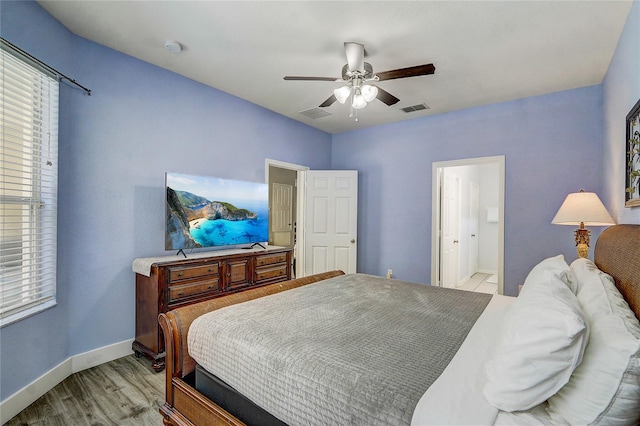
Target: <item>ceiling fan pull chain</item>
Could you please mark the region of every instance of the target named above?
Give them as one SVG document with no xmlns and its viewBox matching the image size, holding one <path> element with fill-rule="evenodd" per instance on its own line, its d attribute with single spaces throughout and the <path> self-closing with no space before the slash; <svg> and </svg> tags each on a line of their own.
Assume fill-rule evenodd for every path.
<svg viewBox="0 0 640 426">
<path fill-rule="evenodd" d="M 352 118 L 354 115 L 354 109 L 352 105 L 353 105 L 353 89 L 350 94 L 349 101 L 350 109 L 349 118 Z"/>
</svg>

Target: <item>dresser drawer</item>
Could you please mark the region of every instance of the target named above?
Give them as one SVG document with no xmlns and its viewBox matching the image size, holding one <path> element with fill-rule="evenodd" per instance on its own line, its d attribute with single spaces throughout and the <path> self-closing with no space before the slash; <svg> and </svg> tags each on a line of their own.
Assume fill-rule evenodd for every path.
<svg viewBox="0 0 640 426">
<path fill-rule="evenodd" d="M 151 359 L 154 370 L 159 371 L 164 368 L 165 347 L 164 336 L 158 322 L 158 315 L 167 311 L 253 288 L 255 286 L 262 286 L 285 281 L 291 277 L 291 250 L 283 247 L 271 247 L 265 251 L 223 250 L 176 259 L 176 256 L 168 256 L 165 261 L 159 261 L 155 258 L 142 259 L 145 264 L 151 262 L 150 275 L 136 273 L 135 340 L 132 347 L 137 356 L 143 355 Z"/>
<path fill-rule="evenodd" d="M 202 277 L 219 274 L 219 263 L 211 263 L 203 265 L 193 266 L 175 267 L 169 268 L 169 282 L 172 283 L 189 279 L 194 278 Z"/>
<path fill-rule="evenodd" d="M 255 274 L 255 282 L 260 283 L 266 281 L 277 280 L 275 281 L 286 279 L 288 274 L 288 265 L 285 263 L 277 266 L 265 268 L 260 268 L 256 269 Z"/>
<path fill-rule="evenodd" d="M 169 286 L 169 303 L 171 303 L 181 299 L 205 293 L 213 293 L 221 291 L 221 284 L 219 279 L 214 279 L 216 280 L 201 281 L 189 284 Z"/>
<path fill-rule="evenodd" d="M 287 260 L 287 253 L 276 253 L 278 254 L 264 255 L 260 256 L 256 258 L 256 267 L 271 265 L 279 263 L 285 263 Z"/>
</svg>

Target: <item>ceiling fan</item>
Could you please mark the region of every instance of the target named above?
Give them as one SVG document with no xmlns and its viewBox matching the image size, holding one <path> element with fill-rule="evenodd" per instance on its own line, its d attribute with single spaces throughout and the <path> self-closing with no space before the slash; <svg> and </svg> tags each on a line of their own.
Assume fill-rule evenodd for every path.
<svg viewBox="0 0 640 426">
<path fill-rule="evenodd" d="M 347 84 L 335 90 L 333 94 L 318 107 L 328 107 L 337 101 L 344 104 L 351 96 L 351 105 L 353 109 L 361 109 L 376 98 L 390 106 L 400 102 L 398 98 L 379 87 L 370 83 L 388 80 L 434 74 L 436 67 L 432 64 L 428 64 L 386 71 L 374 74 L 371 64 L 364 61 L 364 45 L 356 42 L 344 42 L 347 64 L 342 67 L 342 78 L 325 77 L 284 76 L 284 80 L 303 81 L 328 81 L 343 82 Z"/>
</svg>

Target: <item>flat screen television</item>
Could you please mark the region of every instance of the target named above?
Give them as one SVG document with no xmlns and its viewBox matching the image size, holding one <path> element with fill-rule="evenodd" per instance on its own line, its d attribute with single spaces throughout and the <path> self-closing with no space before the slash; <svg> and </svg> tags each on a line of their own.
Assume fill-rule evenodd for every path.
<svg viewBox="0 0 640 426">
<path fill-rule="evenodd" d="M 166 198 L 166 217 L 165 250 L 181 250 L 207 247 L 242 246 L 252 247 L 257 244 L 264 247 L 268 239 L 268 184 L 214 177 L 200 176 L 167 172 L 165 176 Z"/>
</svg>

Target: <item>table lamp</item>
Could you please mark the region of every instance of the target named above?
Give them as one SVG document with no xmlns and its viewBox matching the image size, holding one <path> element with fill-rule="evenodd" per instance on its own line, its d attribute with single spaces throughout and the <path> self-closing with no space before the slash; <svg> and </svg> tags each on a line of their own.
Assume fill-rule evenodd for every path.
<svg viewBox="0 0 640 426">
<path fill-rule="evenodd" d="M 592 226 L 602 226 L 615 225 L 614 221 L 597 195 L 592 192 L 587 192 L 581 190 L 577 193 L 572 193 L 567 196 L 551 223 L 563 225 L 579 225 L 579 229 L 575 229 L 575 238 L 578 256 L 584 258 L 588 257 L 590 234 L 590 230 L 585 229 L 585 225 Z"/>
</svg>

